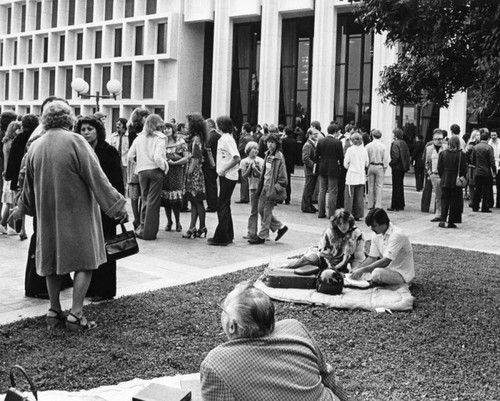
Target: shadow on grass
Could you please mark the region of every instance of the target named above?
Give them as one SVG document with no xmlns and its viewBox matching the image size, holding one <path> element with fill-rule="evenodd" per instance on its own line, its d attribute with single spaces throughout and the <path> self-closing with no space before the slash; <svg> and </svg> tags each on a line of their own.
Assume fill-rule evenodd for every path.
<svg viewBox="0 0 500 401">
<path fill-rule="evenodd" d="M 312 331 L 352 398 L 366 400 L 408 400 L 425 399 L 500 400 L 498 364 L 500 309 L 500 256 L 446 248 L 415 245 L 416 278 L 411 291 L 416 298 L 415 310 L 407 313 L 379 314 L 362 311 L 350 311 L 276 302 L 277 319 L 295 318 L 301 321 Z M 247 279 L 255 280 L 266 266 L 260 266 L 190 284 L 122 298 L 106 303 L 86 306 L 86 315 L 99 321 L 98 329 L 86 333 L 46 332 L 44 318 L 27 319 L 0 327 L 6 335 L 0 337 L 0 383 L 8 383 L 8 368 L 15 363 L 27 368 L 41 389 L 78 390 L 113 384 L 137 377 L 145 379 L 161 376 L 198 372 L 200 364 L 207 352 L 225 340 L 220 325 L 220 312 L 216 302 L 238 282 Z"/>
</svg>

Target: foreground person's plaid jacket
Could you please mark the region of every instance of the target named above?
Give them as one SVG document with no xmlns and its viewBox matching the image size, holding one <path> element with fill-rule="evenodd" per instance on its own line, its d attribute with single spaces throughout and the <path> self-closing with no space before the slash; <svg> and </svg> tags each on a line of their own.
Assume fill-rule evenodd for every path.
<svg viewBox="0 0 500 401">
<path fill-rule="evenodd" d="M 272 400 L 303 401 L 348 400 L 340 385 L 336 384 L 332 368 L 326 363 L 317 343 L 307 329 L 299 321 L 290 319 L 277 322 L 273 333 L 265 338 L 232 340 L 213 349 L 201 364 L 201 375 L 203 401 L 249 401 Z M 335 397 L 330 389 L 335 393 Z"/>
</svg>

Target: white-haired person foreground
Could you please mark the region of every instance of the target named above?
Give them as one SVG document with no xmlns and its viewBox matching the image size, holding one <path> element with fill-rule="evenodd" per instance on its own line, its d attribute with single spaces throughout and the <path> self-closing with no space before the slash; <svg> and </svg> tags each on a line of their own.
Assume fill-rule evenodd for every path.
<svg viewBox="0 0 500 401">
<path fill-rule="evenodd" d="M 237 401 L 274 400 L 301 401 L 344 400 L 348 399 L 343 389 L 336 381 L 333 369 L 325 360 L 322 352 L 312 335 L 301 323 L 293 318 L 275 322 L 274 304 L 266 294 L 246 281 L 237 285 L 220 304 L 221 310 L 221 324 L 229 341 L 210 351 L 200 368 L 203 401 Z"/>
</svg>

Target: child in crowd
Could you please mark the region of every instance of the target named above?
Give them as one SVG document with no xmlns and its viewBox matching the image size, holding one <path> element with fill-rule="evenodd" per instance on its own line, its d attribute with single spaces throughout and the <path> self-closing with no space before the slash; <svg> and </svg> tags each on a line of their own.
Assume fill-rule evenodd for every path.
<svg viewBox="0 0 500 401">
<path fill-rule="evenodd" d="M 247 157 L 243 159 L 240 163 L 241 174 L 243 179 L 248 179 L 249 183 L 250 201 L 250 214 L 248 222 L 248 234 L 243 238 L 248 239 L 254 239 L 257 237 L 258 219 L 258 197 L 256 194 L 257 189 L 263 166 L 264 160 L 258 156 L 259 146 L 257 142 L 251 141 L 245 146 L 245 153 Z"/>
</svg>

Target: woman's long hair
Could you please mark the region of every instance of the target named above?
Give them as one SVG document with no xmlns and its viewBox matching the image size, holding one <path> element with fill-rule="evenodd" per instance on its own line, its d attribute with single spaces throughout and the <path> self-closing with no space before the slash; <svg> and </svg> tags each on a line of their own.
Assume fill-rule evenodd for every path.
<svg viewBox="0 0 500 401">
<path fill-rule="evenodd" d="M 97 118 L 91 115 L 85 116 L 79 119 L 76 124 L 75 129 L 75 133 L 81 134 L 81 129 L 83 124 L 88 124 L 95 128 L 97 133 L 97 146 L 105 142 L 106 136 L 105 128 L 101 121 Z"/>
<path fill-rule="evenodd" d="M 202 145 L 204 146 L 206 139 L 206 133 L 207 129 L 205 121 L 202 115 L 198 113 L 192 113 L 185 116 L 189 124 L 188 131 L 189 137 L 191 138 L 195 136 L 198 136 Z"/>
<path fill-rule="evenodd" d="M 159 131 L 162 132 L 165 124 L 163 120 L 159 115 L 155 114 L 150 114 L 147 118 L 144 124 L 143 130 L 146 134 L 147 135 L 152 135 L 155 131 Z"/>
</svg>

